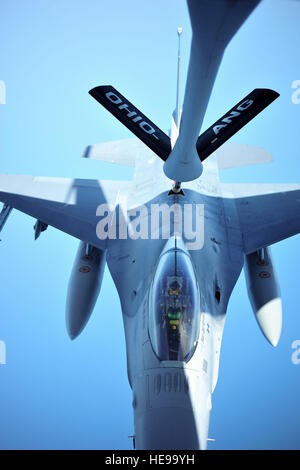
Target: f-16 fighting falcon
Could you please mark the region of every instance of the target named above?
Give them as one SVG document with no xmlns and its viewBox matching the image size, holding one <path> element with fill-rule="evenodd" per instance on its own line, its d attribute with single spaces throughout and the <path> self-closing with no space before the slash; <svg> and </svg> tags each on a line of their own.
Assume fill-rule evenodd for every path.
<svg viewBox="0 0 300 470">
<path fill-rule="evenodd" d="M 77 338 L 87 323 L 98 298 L 106 262 L 114 282 L 121 302 L 126 342 L 128 378 L 132 390 L 136 449 L 206 449 L 213 392 L 217 382 L 221 344 L 228 300 L 244 267 L 249 297 L 260 329 L 270 343 L 275 347 L 280 339 L 282 319 L 281 297 L 272 262 L 270 245 L 300 232 L 300 218 L 295 216 L 299 211 L 300 185 L 288 184 L 222 184 L 219 179 L 219 169 L 268 161 L 269 153 L 261 149 L 228 142 L 231 137 L 260 113 L 279 96 L 278 92 L 264 88 L 256 88 L 243 98 L 237 88 L 237 103 L 204 132 L 201 128 L 215 79 L 226 47 L 258 4 L 260 0 L 187 0 L 192 30 L 191 50 L 182 111 L 178 94 L 169 135 L 163 132 L 114 87 L 110 85 L 95 86 L 89 94 L 136 135 L 130 139 L 90 145 L 84 151 L 82 156 L 135 167 L 133 181 L 111 181 L 7 175 L 0 175 L 0 200 L 4 203 L 0 218 L 1 230 L 13 208 L 35 217 L 35 238 L 50 225 L 80 240 L 78 251 L 69 283 L 66 307 L 67 330 L 71 339 Z M 178 28 L 179 44 L 182 30 Z"/>
</svg>

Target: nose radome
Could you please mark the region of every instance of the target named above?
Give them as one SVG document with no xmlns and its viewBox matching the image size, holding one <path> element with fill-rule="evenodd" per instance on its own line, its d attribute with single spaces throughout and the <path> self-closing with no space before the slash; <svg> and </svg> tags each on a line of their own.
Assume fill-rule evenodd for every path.
<svg viewBox="0 0 300 470">
<path fill-rule="evenodd" d="M 187 249 L 183 240 L 182 239 L 180 234 L 176 233 L 176 234 L 171 236 L 167 241 L 164 246 L 162 250 L 161 255 L 167 252 L 168 250 L 173 249 L 176 247 L 178 249 L 180 249 L 188 253 Z"/>
</svg>

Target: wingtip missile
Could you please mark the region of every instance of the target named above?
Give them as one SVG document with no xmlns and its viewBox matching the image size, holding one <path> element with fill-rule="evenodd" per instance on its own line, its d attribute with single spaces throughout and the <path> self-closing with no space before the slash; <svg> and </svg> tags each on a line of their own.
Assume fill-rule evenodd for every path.
<svg viewBox="0 0 300 470">
<path fill-rule="evenodd" d="M 4 202 L 0 215 L 0 232 L 1 232 L 6 223 L 9 216 L 12 210 L 12 207 L 9 205 L 5 203 Z"/>
<path fill-rule="evenodd" d="M 35 232 L 34 236 L 35 240 L 37 240 L 42 232 L 43 232 L 48 228 L 48 224 L 45 223 L 40 220 L 37 220 L 34 226 L 34 232 Z"/>
</svg>

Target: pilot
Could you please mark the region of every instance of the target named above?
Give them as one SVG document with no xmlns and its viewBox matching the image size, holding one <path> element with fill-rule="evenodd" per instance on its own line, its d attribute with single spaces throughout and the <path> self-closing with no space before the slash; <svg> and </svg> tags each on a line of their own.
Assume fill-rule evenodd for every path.
<svg viewBox="0 0 300 470">
<path fill-rule="evenodd" d="M 179 295 L 181 292 L 181 286 L 177 281 L 173 281 L 169 286 L 168 290 L 168 294 L 171 295 Z"/>
</svg>

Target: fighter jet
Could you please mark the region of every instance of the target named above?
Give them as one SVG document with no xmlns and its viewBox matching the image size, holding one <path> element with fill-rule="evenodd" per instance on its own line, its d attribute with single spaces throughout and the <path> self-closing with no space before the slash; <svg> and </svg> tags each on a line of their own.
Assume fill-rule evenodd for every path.
<svg viewBox="0 0 300 470">
<path fill-rule="evenodd" d="M 86 326 L 100 292 L 104 269 L 107 264 L 120 298 L 125 332 L 128 377 L 133 396 L 134 440 L 137 449 L 206 449 L 213 392 L 217 383 L 222 336 L 229 298 L 244 267 L 249 297 L 259 326 L 269 342 L 276 347 L 280 337 L 282 320 L 281 298 L 269 246 L 300 232 L 300 218 L 295 216 L 299 210 L 300 184 L 222 184 L 219 179 L 219 169 L 269 161 L 271 154 L 261 149 L 227 141 L 279 96 L 277 92 L 264 88 L 257 88 L 244 97 L 237 96 L 237 103 L 208 129 L 200 133 L 214 81 L 226 47 L 258 4 L 259 0 L 187 0 L 193 35 L 182 113 L 178 97 L 169 135 L 161 130 L 115 88 L 110 85 L 95 86 L 89 94 L 134 133 L 135 138 L 87 146 L 83 158 L 92 158 L 135 167 L 133 181 L 110 181 L 7 175 L 0 175 L 0 199 L 4 204 L 0 218 L 1 230 L 13 207 L 35 218 L 35 239 L 50 225 L 80 240 L 78 251 L 69 283 L 66 307 L 67 330 L 72 340 L 76 338 Z"/>
</svg>

